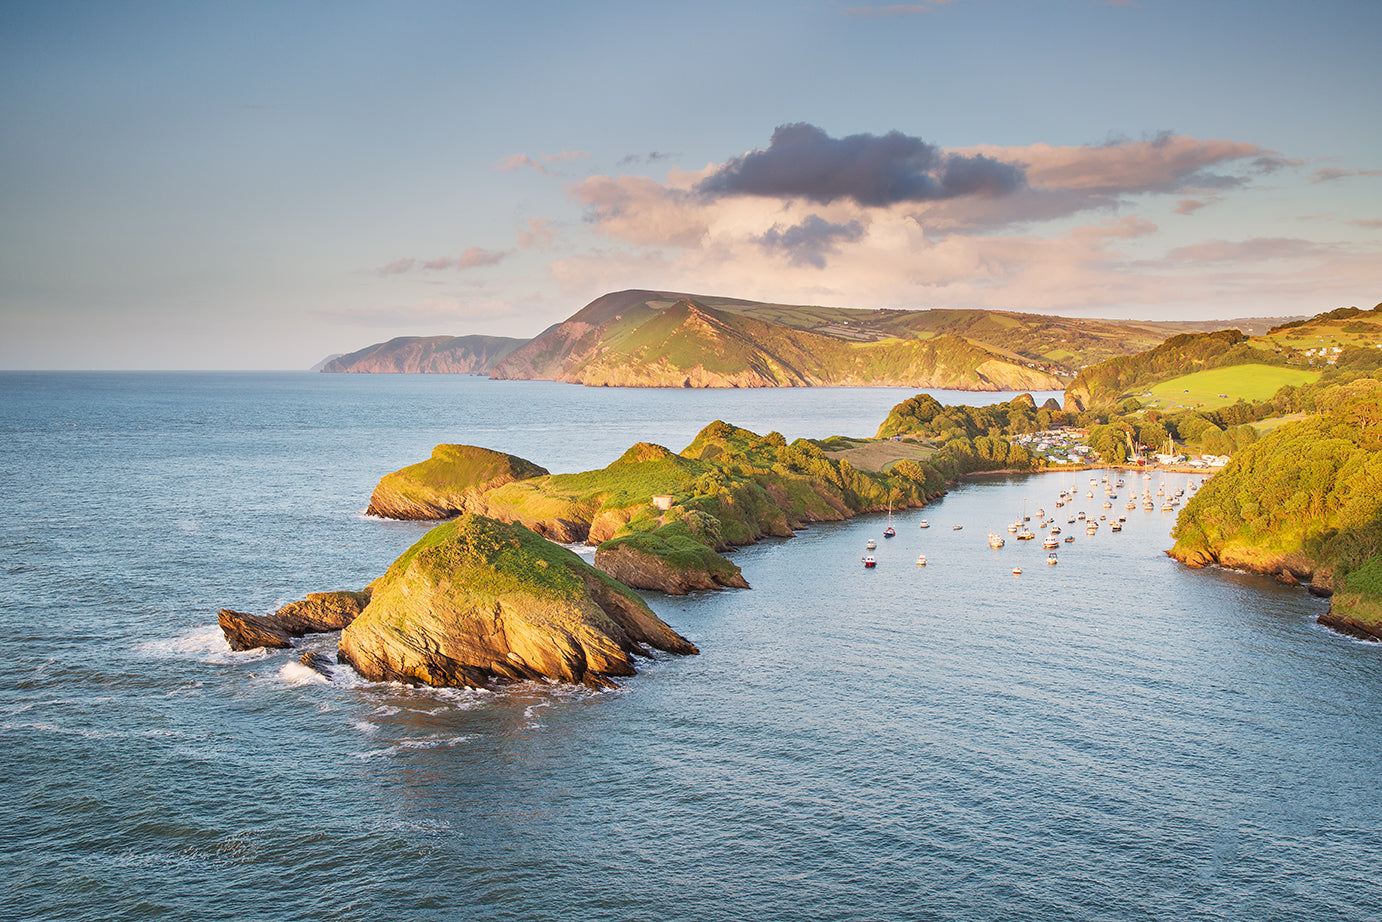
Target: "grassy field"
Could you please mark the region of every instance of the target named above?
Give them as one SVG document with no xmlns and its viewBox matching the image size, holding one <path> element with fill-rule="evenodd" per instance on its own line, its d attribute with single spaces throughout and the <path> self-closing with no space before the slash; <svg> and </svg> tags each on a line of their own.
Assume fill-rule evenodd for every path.
<svg viewBox="0 0 1382 922">
<path fill-rule="evenodd" d="M 925 460 L 935 453 L 935 449 L 910 441 L 894 441 L 890 439 L 878 440 L 846 441 L 842 439 L 840 444 L 849 444 L 850 447 L 842 449 L 826 449 L 832 459 L 847 460 L 857 469 L 865 471 L 878 472 L 888 469 L 892 463 L 904 459 Z"/>
<path fill-rule="evenodd" d="M 1290 367 L 1259 365 L 1239 365 L 1194 373 L 1166 381 L 1152 388 L 1148 398 L 1146 390 L 1135 395 L 1144 405 L 1165 411 L 1183 407 L 1208 410 L 1218 409 L 1242 399 L 1250 401 L 1270 398 L 1281 386 L 1314 383 L 1322 372 Z"/>
<path fill-rule="evenodd" d="M 1273 418 L 1255 422 L 1250 424 L 1260 435 L 1264 435 L 1287 423 L 1306 418 L 1308 414 L 1304 413 L 1294 413 L 1286 416 Z"/>
</svg>

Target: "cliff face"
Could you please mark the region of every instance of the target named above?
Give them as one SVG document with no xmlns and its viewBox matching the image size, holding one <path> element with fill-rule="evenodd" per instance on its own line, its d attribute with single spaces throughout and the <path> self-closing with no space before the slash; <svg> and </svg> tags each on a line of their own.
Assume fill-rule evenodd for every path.
<svg viewBox="0 0 1382 922">
<path fill-rule="evenodd" d="M 482 686 L 494 681 L 546 679 L 595 687 L 612 686 L 611 677 L 634 675 L 633 655 L 648 655 L 647 647 L 680 654 L 695 654 L 697 649 L 658 618 L 637 595 L 584 562 L 580 557 L 522 528 L 471 514 L 433 529 L 373 584 L 369 606 L 342 632 L 338 656 L 368 679 L 445 686 Z"/>
<path fill-rule="evenodd" d="M 469 336 L 400 337 L 332 359 L 322 365 L 321 371 L 331 373 L 417 373 L 488 374 L 494 366 L 528 341 L 516 338 L 473 335 Z"/>
</svg>

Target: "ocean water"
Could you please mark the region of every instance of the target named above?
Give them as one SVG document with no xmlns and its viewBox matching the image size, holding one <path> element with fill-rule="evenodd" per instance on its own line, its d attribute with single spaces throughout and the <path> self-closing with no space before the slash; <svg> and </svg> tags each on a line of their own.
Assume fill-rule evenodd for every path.
<svg viewBox="0 0 1382 922">
<path fill-rule="evenodd" d="M 362 516 L 375 481 L 448 440 L 508 450 L 560 472 L 602 467 L 639 439 L 681 448 L 712 419 L 795 436 L 870 435 L 907 390 L 636 391 L 458 377 L 229 374 L 0 374 L 0 469 L 9 506 L 0 524 L 0 918 L 23 920 L 247 919 L 1142 920 L 1360 920 L 1381 918 L 1382 649 L 1317 627 L 1324 602 L 1261 577 L 1187 569 L 1164 557 L 1171 515 L 1122 509 L 1128 490 L 1161 485 L 1132 476 L 1109 511 L 1096 496 L 1059 510 L 1052 504 L 1070 474 L 968 481 L 931 506 L 894 515 L 898 537 L 884 541 L 880 516 L 821 526 L 734 552 L 753 590 L 648 600 L 702 655 L 653 658 L 615 692 L 530 684 L 492 693 L 368 684 L 342 668 L 328 681 L 284 653 L 230 653 L 215 623 L 219 607 L 265 612 L 314 590 L 363 587 L 426 529 Z M 1023 507 L 1128 516 L 1121 534 L 1067 525 L 1054 567 L 1036 541 L 986 546 Z M 868 538 L 878 539 L 877 570 L 859 564 Z M 940 394 L 942 402 L 990 403 L 994 396 Z M 303 646 L 332 654 L 335 638 L 323 634 Z"/>
</svg>

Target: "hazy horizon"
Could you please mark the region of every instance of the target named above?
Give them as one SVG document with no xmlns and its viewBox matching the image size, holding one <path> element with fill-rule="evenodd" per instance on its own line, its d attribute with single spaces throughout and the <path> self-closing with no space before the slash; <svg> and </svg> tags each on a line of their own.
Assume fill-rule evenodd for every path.
<svg viewBox="0 0 1382 922">
<path fill-rule="evenodd" d="M 530 338 L 607 292 L 637 288 L 866 309 L 978 308 L 1110 319 L 1179 320 L 1298 316 L 1382 302 L 1382 123 L 1372 115 L 1382 70 L 1371 45 L 1382 30 L 1382 6 L 1353 2 L 1297 3 L 962 0 L 854 7 L 816 0 L 667 7 L 601 2 L 546 9 L 419 2 L 377 7 L 296 3 L 87 5 L 61 2 L 7 8 L 0 36 L 0 102 L 8 130 L 0 146 L 0 369 L 294 370 L 398 336 L 486 334 Z"/>
</svg>

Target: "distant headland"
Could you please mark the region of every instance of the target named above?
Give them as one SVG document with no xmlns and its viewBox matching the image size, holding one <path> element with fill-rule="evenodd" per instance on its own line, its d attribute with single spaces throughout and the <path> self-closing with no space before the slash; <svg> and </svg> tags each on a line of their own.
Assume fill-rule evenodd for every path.
<svg viewBox="0 0 1382 922">
<path fill-rule="evenodd" d="M 892 386 L 979 391 L 1061 390 L 1085 366 L 1151 348 L 1174 335 L 1230 327 L 1259 333 L 1281 320 L 1254 319 L 1216 322 L 1155 322 L 1078 319 L 990 310 L 873 310 L 784 304 L 652 290 L 627 290 L 604 295 L 530 341 L 488 337 L 402 337 L 322 362 L 321 371 L 368 373 L 471 373 L 502 379 L 552 380 L 595 386 L 703 388 L 709 387 Z"/>
</svg>

